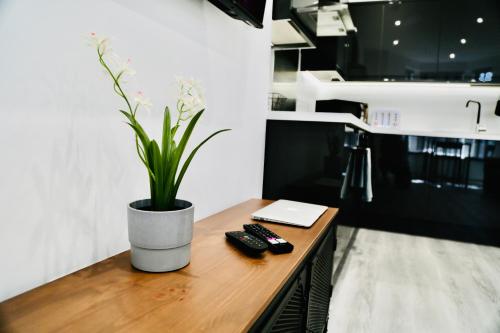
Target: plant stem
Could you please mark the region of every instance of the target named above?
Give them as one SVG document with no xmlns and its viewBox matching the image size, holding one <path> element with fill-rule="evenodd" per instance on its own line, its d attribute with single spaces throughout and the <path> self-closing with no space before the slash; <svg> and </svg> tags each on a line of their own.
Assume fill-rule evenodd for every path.
<svg viewBox="0 0 500 333">
<path fill-rule="evenodd" d="M 119 81 L 106 63 L 104 59 L 103 58 L 103 54 L 99 51 L 99 47 L 97 50 L 98 52 L 99 60 L 101 64 L 106 70 L 109 74 L 113 80 L 114 84 L 119 90 L 119 91 L 118 95 L 124 99 L 127 105 L 131 115 L 133 116 L 133 117 L 135 121 L 135 116 L 133 110 L 129 101 L 126 95 L 123 91 L 119 82 Z"/>
</svg>

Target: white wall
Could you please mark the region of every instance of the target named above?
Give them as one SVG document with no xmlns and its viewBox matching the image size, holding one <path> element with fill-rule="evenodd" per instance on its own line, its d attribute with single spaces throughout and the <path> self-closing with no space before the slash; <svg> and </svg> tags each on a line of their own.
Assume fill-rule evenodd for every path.
<svg viewBox="0 0 500 333">
<path fill-rule="evenodd" d="M 477 105 L 472 105 L 466 110 L 466 102 L 471 99 L 481 102 L 482 106 L 481 124 L 486 126 L 488 135 L 500 135 L 500 118 L 494 115 L 496 104 L 500 97 L 500 87 L 480 87 L 463 84 L 433 83 L 349 82 L 340 82 L 336 83 L 322 83 L 317 91 L 316 99 L 342 99 L 369 103 L 369 113 L 377 110 L 400 111 L 401 117 L 401 130 L 417 132 L 457 132 L 461 133 L 470 132 L 475 129 Z"/>
<path fill-rule="evenodd" d="M 0 148 L 1 154 L 0 223 L 0 301 L 127 249 L 126 203 L 148 196 L 147 177 L 135 154 L 132 135 L 117 110 L 123 103 L 113 95 L 110 83 L 99 68 L 94 50 L 85 45 L 84 36 L 92 31 L 112 37 L 115 50 L 124 57 L 130 57 L 137 74 L 128 85 L 131 92 L 141 88 L 156 104 L 151 114 L 143 116 L 145 126 L 158 135 L 161 125 L 161 109 L 173 87 L 173 77 L 178 74 L 197 77 L 205 84 L 208 107 L 192 139 L 192 145 L 216 129 L 229 127 L 234 130 L 213 139 L 195 158 L 181 188 L 180 196 L 194 202 L 198 219 L 252 197 L 260 197 L 261 192 L 265 122 L 269 84 L 270 34 L 270 2 L 266 12 L 266 30 L 256 30 L 230 18 L 204 0 L 93 0 L 65 1 L 5 0 L 0 2 Z"/>
</svg>

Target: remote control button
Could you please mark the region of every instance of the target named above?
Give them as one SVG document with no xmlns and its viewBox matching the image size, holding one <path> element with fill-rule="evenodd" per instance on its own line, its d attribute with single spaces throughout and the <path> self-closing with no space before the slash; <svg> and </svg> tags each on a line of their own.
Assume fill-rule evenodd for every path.
<svg viewBox="0 0 500 333">
<path fill-rule="evenodd" d="M 262 241 L 272 252 L 277 253 L 287 253 L 293 251 L 293 245 L 288 242 L 276 234 L 260 224 L 244 224 L 243 226 L 245 230 L 250 234 L 256 237 L 258 241 Z"/>
</svg>

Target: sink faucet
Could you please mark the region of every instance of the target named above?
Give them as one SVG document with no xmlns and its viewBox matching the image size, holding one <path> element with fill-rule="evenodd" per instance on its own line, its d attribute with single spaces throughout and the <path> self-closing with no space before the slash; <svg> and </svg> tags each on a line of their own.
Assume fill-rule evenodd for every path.
<svg viewBox="0 0 500 333">
<path fill-rule="evenodd" d="M 481 103 L 477 101 L 472 100 L 468 100 L 466 104 L 466 108 L 468 108 L 470 103 L 474 103 L 478 105 L 477 115 L 476 126 L 476 132 L 482 132 L 486 131 L 486 127 L 484 127 L 480 125 L 481 115 Z"/>
</svg>

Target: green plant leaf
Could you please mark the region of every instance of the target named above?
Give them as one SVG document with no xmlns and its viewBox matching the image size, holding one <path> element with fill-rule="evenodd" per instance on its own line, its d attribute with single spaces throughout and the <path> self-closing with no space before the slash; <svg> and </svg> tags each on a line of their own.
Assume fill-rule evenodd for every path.
<svg viewBox="0 0 500 333">
<path fill-rule="evenodd" d="M 150 140 L 148 136 L 142 127 L 138 122 L 134 116 L 128 112 L 127 112 L 123 110 L 119 110 L 130 122 L 129 124 L 139 138 L 143 146 L 143 147 L 147 147 L 149 144 Z"/>
<path fill-rule="evenodd" d="M 167 166 L 168 164 L 171 152 L 172 144 L 171 122 L 170 111 L 168 107 L 169 106 L 165 107 L 164 116 L 163 126 L 162 141 L 162 157 L 164 165 Z"/>
<path fill-rule="evenodd" d="M 131 115 L 126 111 L 120 109 L 119 112 L 123 114 L 130 122 L 134 122 L 134 120 L 132 116 L 133 115 Z"/>
<path fill-rule="evenodd" d="M 171 130 L 172 139 L 173 138 L 174 138 L 177 131 L 180 126 L 179 125 L 175 125 Z"/>
<path fill-rule="evenodd" d="M 155 140 L 151 140 L 146 150 L 146 154 L 148 163 L 151 170 L 154 176 L 153 178 L 153 182 L 151 182 L 151 202 L 154 209 L 161 209 L 161 204 L 164 191 L 163 190 L 163 181 L 162 170 L 161 153 L 158 145 Z"/>
<path fill-rule="evenodd" d="M 137 138 L 137 134 L 136 136 L 136 146 L 137 152 L 141 160 L 145 166 L 148 172 L 150 178 L 151 178 L 154 182 L 156 178 L 152 170 L 148 161 L 148 157 L 147 156 L 144 152 L 144 148 L 143 148 L 138 145 Z M 131 126 L 133 126 L 129 123 L 126 123 Z M 147 151 L 147 146 L 146 149 Z M 142 151 L 142 156 L 141 154 Z"/>
<path fill-rule="evenodd" d="M 184 163 L 179 174 L 175 183 L 173 195 L 175 197 L 177 193 L 178 189 L 187 170 L 192 160 L 199 149 L 208 141 L 213 137 L 223 132 L 229 131 L 232 129 L 224 129 L 215 132 L 204 140 L 194 148 Z"/>
<path fill-rule="evenodd" d="M 186 128 L 183 134 L 179 143 L 175 149 L 172 149 L 172 155 L 169 161 L 169 166 L 168 175 L 166 180 L 166 184 L 168 184 L 169 188 L 167 188 L 168 193 L 169 201 L 172 205 L 175 200 L 175 178 L 181 158 L 188 141 L 197 122 L 205 110 L 201 110 L 193 116 Z"/>
<path fill-rule="evenodd" d="M 161 153 L 158 145 L 156 141 L 155 140 L 151 140 L 147 150 L 148 159 L 152 170 L 155 175 L 155 176 L 159 176 L 158 174 L 160 170 L 161 166 Z M 158 178 L 156 181 L 159 182 Z"/>
<path fill-rule="evenodd" d="M 185 130 L 182 136 L 178 146 L 175 151 L 174 157 L 174 161 L 177 165 L 175 166 L 177 169 L 177 166 L 182 156 L 185 148 L 194 129 L 199 119 L 202 115 L 204 111 L 205 110 L 201 110 L 193 116 Z"/>
</svg>

